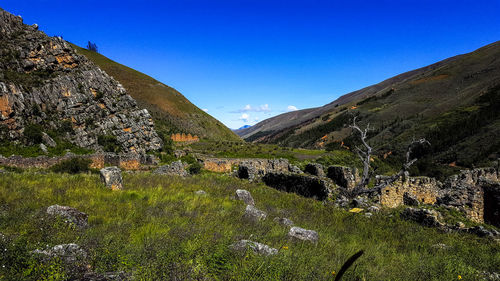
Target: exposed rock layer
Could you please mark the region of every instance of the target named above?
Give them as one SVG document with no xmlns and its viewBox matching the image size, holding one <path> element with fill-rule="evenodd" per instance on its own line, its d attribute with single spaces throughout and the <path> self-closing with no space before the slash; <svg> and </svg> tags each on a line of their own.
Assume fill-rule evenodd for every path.
<svg viewBox="0 0 500 281">
<path fill-rule="evenodd" d="M 77 54 L 69 44 L 60 38 L 49 37 L 35 27 L 23 24 L 22 19 L 0 9 L 0 125 L 9 130 L 5 138 L 14 141 L 24 139 L 26 126 L 37 123 L 44 130 L 57 132 L 61 138 L 81 147 L 99 150 L 98 137 L 108 135 L 116 137 L 117 144 L 123 152 L 135 152 L 142 153 L 161 148 L 162 143 L 153 126 L 153 121 L 148 111 L 139 109 L 134 101 L 120 84 L 83 56 Z"/>
</svg>

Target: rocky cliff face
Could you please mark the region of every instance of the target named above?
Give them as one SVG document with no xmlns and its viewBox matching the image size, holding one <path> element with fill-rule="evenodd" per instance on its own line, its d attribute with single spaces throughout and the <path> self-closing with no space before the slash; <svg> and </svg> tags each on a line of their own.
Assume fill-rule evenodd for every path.
<svg viewBox="0 0 500 281">
<path fill-rule="evenodd" d="M 20 141 L 26 136 L 26 127 L 35 125 L 45 131 L 55 132 L 61 138 L 81 147 L 102 150 L 97 140 L 101 136 L 115 136 L 117 144 L 123 152 L 136 152 L 141 153 L 162 148 L 162 143 L 154 129 L 153 121 L 148 111 L 139 109 L 134 99 L 129 96 L 123 86 L 83 56 L 77 54 L 69 44 L 60 38 L 50 37 L 38 30 L 36 25 L 30 26 L 23 24 L 23 19 L 0 9 L 0 125 L 3 129 L 4 137 L 12 141 Z"/>
</svg>

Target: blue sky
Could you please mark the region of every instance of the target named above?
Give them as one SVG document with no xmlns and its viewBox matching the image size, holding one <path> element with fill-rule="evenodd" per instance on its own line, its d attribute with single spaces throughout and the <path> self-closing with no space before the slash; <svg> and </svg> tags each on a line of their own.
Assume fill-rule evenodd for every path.
<svg viewBox="0 0 500 281">
<path fill-rule="evenodd" d="M 49 35 L 61 35 L 67 40 L 83 47 L 89 39 L 97 44 L 101 53 L 116 61 L 145 73 L 177 89 L 195 104 L 231 128 L 237 128 L 245 124 L 252 124 L 285 111 L 320 106 L 332 101 L 341 95 L 381 81 L 397 74 L 433 63 L 451 56 L 472 51 L 484 45 L 500 40 L 500 1 L 397 0 L 391 1 L 292 1 L 255 0 L 205 1 L 190 0 L 162 1 L 123 1 L 2 0 L 0 6 L 12 13 L 22 15 L 26 24 L 36 23 Z"/>
</svg>

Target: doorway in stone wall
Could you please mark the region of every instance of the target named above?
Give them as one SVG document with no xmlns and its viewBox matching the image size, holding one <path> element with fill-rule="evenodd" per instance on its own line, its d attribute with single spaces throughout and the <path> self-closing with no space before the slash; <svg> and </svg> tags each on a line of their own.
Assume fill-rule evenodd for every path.
<svg viewBox="0 0 500 281">
<path fill-rule="evenodd" d="M 497 184 L 489 184 L 483 187 L 484 191 L 484 222 L 500 227 L 500 186 Z"/>
</svg>

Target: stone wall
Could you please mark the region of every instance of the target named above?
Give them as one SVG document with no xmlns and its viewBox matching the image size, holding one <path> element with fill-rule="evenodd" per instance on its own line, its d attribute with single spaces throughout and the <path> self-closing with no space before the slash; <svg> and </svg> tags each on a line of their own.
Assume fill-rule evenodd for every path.
<svg viewBox="0 0 500 281">
<path fill-rule="evenodd" d="M 44 156 L 32 157 L 11 156 L 9 157 L 0 157 L 0 166 L 8 166 L 22 168 L 48 168 L 64 160 L 68 160 L 72 158 L 80 158 L 89 159 L 92 161 L 89 167 L 96 169 L 100 169 L 106 166 L 118 166 L 125 170 L 139 170 L 143 165 L 146 166 L 157 165 L 158 161 L 154 155 L 127 154 L 101 153 L 86 155 L 77 155 L 70 153 L 63 156 L 53 157 Z"/>
<path fill-rule="evenodd" d="M 494 168 L 479 168 L 471 170 L 464 170 L 459 173 L 461 174 L 450 176 L 443 184 L 433 178 L 425 177 L 404 177 L 390 185 L 383 188 L 380 193 L 380 202 L 382 206 L 393 208 L 405 204 L 409 205 L 404 199 L 410 198 L 424 204 L 436 204 L 456 208 L 464 213 L 470 220 L 481 223 L 484 222 L 499 226 L 500 224 L 500 185 L 498 171 Z M 377 184 L 385 179 L 379 177 Z"/>
<path fill-rule="evenodd" d="M 287 159 L 273 159 L 231 158 L 206 158 L 202 160 L 204 169 L 215 172 L 232 172 L 232 167 L 237 166 L 241 166 L 248 167 L 255 171 L 258 174 L 263 175 L 268 172 L 288 172 L 290 164 Z"/>
<path fill-rule="evenodd" d="M 433 178 L 425 177 L 402 177 L 401 179 L 383 188 L 380 194 L 380 203 L 384 206 L 393 208 L 404 204 L 405 193 L 422 203 L 429 204 L 434 204 L 439 196 L 441 190 L 439 182 Z"/>
<path fill-rule="evenodd" d="M 176 142 L 187 143 L 192 143 L 197 142 L 199 141 L 199 137 L 195 135 L 196 136 L 192 136 L 191 134 L 177 133 L 178 134 L 172 134 L 171 137 L 172 141 Z"/>
<path fill-rule="evenodd" d="M 332 194 L 332 184 L 326 179 L 322 179 L 316 176 L 301 174 L 279 173 L 270 172 L 264 175 L 262 179 L 265 184 L 276 189 L 287 192 L 292 192 L 302 196 L 319 200 L 325 200 Z"/>
</svg>

